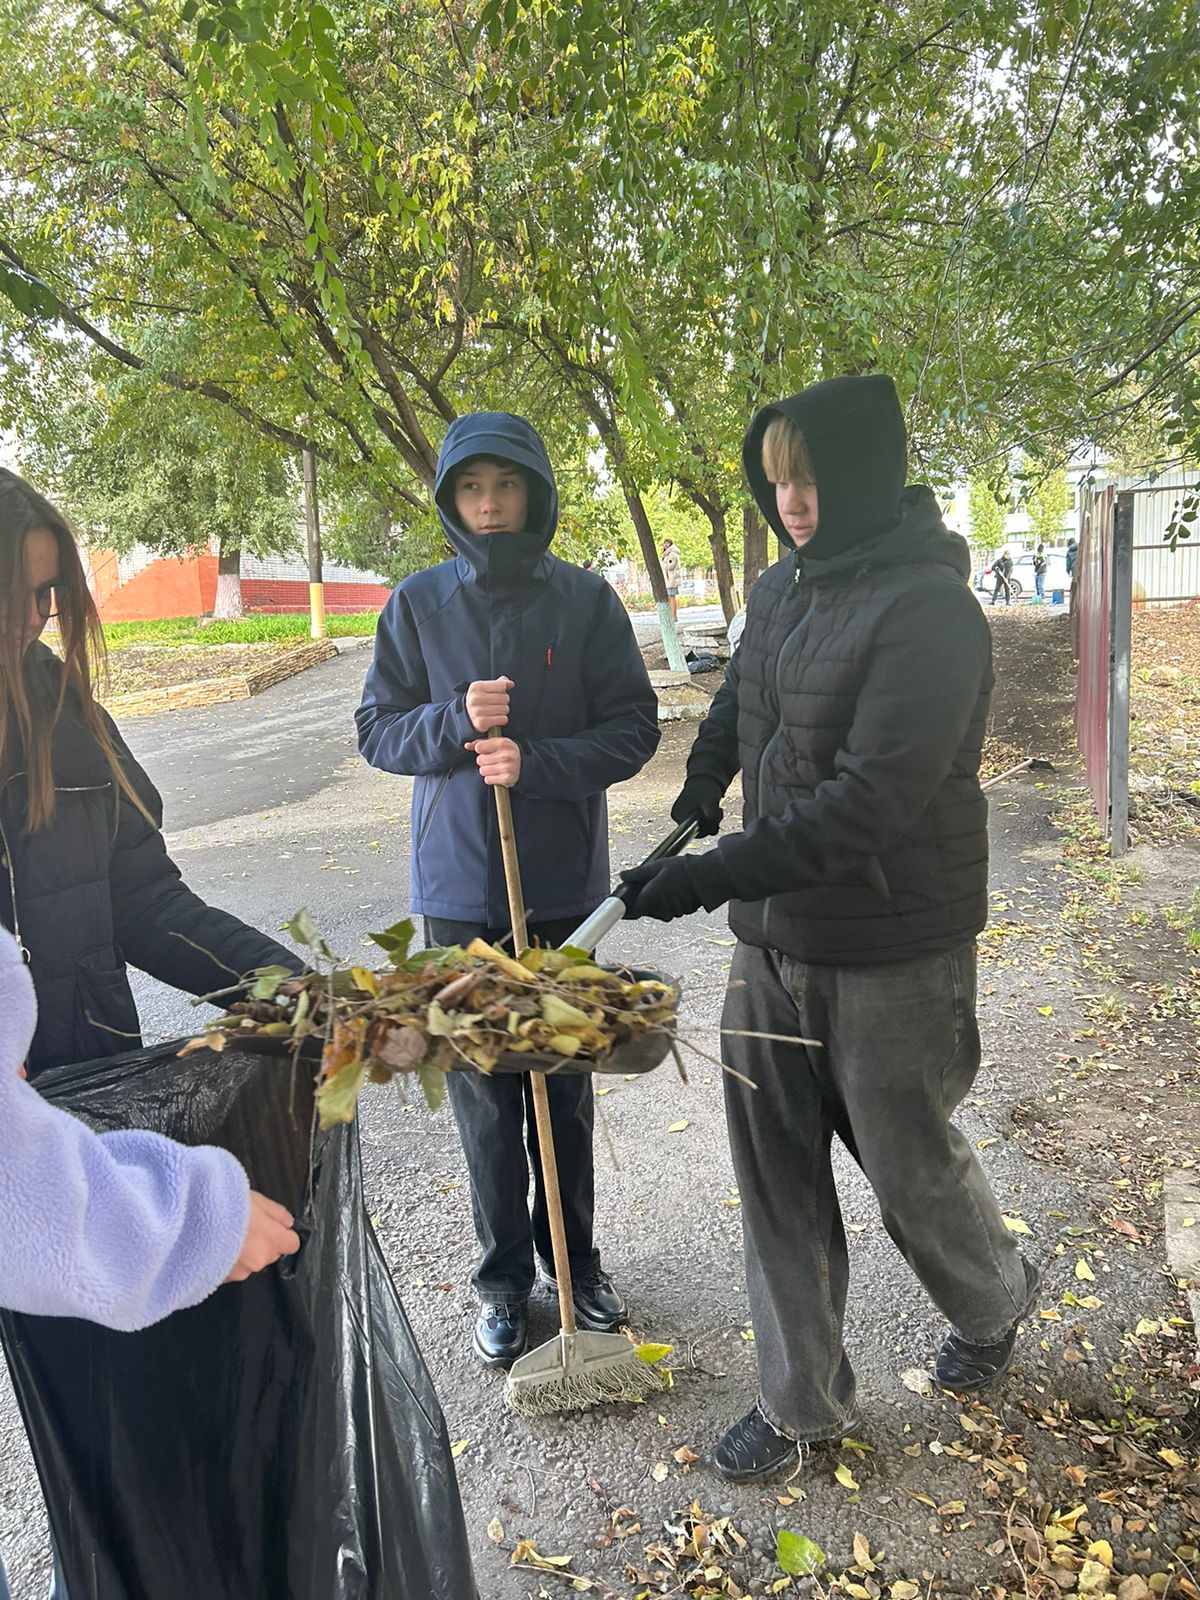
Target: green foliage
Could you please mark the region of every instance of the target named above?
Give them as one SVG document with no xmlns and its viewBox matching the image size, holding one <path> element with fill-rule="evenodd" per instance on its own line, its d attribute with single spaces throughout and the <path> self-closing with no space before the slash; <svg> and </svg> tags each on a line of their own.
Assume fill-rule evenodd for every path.
<svg viewBox="0 0 1200 1600">
<path fill-rule="evenodd" d="M 306 442 L 318 447 L 336 548 L 394 576 L 441 554 L 427 495 L 442 429 L 461 410 L 499 404 L 537 421 L 564 476 L 563 551 L 584 554 L 592 541 L 587 456 L 600 443 L 611 475 L 628 488 L 668 482 L 718 518 L 741 501 L 738 440 L 760 402 L 837 371 L 889 370 L 904 396 L 918 470 L 944 478 L 965 464 L 983 470 L 1016 442 L 1044 451 L 1087 438 L 1102 444 L 1152 409 L 1170 451 L 1200 448 L 1199 11 L 1187 0 L 1028 7 L 1009 0 L 946 8 L 909 0 L 881 15 L 858 0 L 795 9 L 767 0 L 602 5 L 599 0 L 484 0 L 474 29 L 438 0 L 340 0 L 335 8 L 289 0 L 115 0 L 106 5 L 0 0 L 0 156 L 7 179 L 0 242 L 0 419 L 26 432 L 69 408 L 81 346 L 96 350 L 102 383 L 120 366 L 194 406 L 210 403 L 294 457 Z"/>
<path fill-rule="evenodd" d="M 1026 503 L 1030 519 L 1031 531 L 1037 540 L 1048 545 L 1060 543 L 1064 536 L 1064 520 L 1071 504 L 1071 488 L 1064 470 L 1060 468 L 1040 471 L 1027 463 L 1027 472 L 1031 481 L 1026 496 Z"/>
<path fill-rule="evenodd" d="M 677 490 L 674 494 L 657 483 L 644 492 L 643 498 L 658 549 L 665 537 L 670 537 L 679 549 L 684 569 L 697 568 L 707 570 L 713 564 L 708 521 L 694 506 L 686 502 Z M 603 543 L 616 554 L 624 556 L 638 554 L 635 531 L 624 497 L 619 489 L 613 487 L 602 497 L 608 534 Z"/>
<path fill-rule="evenodd" d="M 207 622 L 202 626 L 198 618 L 173 618 L 141 622 L 104 624 L 105 641 L 110 651 L 118 651 L 131 645 L 150 646 L 247 644 L 283 639 L 309 637 L 310 617 L 305 613 L 290 615 L 255 615 L 236 620 Z M 329 637 L 360 637 L 373 635 L 378 619 L 378 611 L 345 614 L 329 613 L 326 619 Z"/>
<path fill-rule="evenodd" d="M 85 388 L 25 429 L 26 464 L 32 476 L 63 506 L 88 544 L 122 551 L 143 543 L 168 556 L 208 546 L 264 554 L 297 548 L 300 535 L 300 487 L 290 462 L 274 444 L 242 428 L 220 407 L 165 393 L 139 377 L 104 387 Z"/>
<path fill-rule="evenodd" d="M 1006 505 L 997 496 L 992 484 L 982 477 L 977 476 L 971 479 L 969 490 L 970 540 L 971 547 L 985 555 L 990 555 L 999 549 L 1005 539 Z"/>
</svg>

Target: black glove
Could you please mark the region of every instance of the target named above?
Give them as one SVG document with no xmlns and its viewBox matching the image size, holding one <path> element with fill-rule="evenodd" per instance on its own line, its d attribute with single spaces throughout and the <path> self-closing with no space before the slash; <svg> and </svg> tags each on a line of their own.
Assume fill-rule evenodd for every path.
<svg viewBox="0 0 1200 1600">
<path fill-rule="evenodd" d="M 663 858 L 637 866 L 622 873 L 622 879 L 632 892 L 621 895 L 626 901 L 626 918 L 650 917 L 666 922 L 704 908 L 711 911 L 735 896 L 735 886 L 717 850 L 696 856 Z"/>
<path fill-rule="evenodd" d="M 692 878 L 689 861 L 678 857 L 666 857 L 639 865 L 621 873 L 623 883 L 630 885 L 633 892 L 626 897 L 626 919 L 650 917 L 666 922 L 696 912 L 701 905 L 700 893 Z"/>
<path fill-rule="evenodd" d="M 724 815 L 720 802 L 725 791 L 716 780 L 708 777 L 697 776 L 687 779 L 671 810 L 671 819 L 677 823 L 683 823 L 695 817 L 700 819 L 696 837 L 715 835 L 719 830 Z"/>
</svg>

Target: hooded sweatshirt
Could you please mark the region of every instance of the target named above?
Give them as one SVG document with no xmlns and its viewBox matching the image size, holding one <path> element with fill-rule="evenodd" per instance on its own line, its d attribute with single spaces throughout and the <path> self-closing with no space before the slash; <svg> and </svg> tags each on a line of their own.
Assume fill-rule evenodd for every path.
<svg viewBox="0 0 1200 1600">
<path fill-rule="evenodd" d="M 471 682 L 507 677 L 513 681 L 510 721 L 503 732 L 521 747 L 521 779 L 510 792 L 526 908 L 531 923 L 586 915 L 609 891 L 606 789 L 635 775 L 653 754 L 659 739 L 656 701 L 627 613 L 604 577 L 561 561 L 550 550 L 559 512 L 554 477 L 543 442 L 527 421 L 507 413 L 477 413 L 455 420 L 442 443 L 435 481 L 435 505 L 455 558 L 407 578 L 397 587 L 379 620 L 374 655 L 356 717 L 360 753 L 376 768 L 414 776 L 410 911 L 430 917 L 507 929 L 509 916 L 494 800 L 465 745 L 479 736 L 466 714 L 465 697 Z M 472 536 L 456 520 L 453 471 L 481 455 L 517 463 L 529 483 L 529 512 L 525 532 Z"/>
<path fill-rule="evenodd" d="M 37 1013 L 32 980 L 12 936 L 0 929 L 0 1307 L 36 1315 L 78 1317 L 123 1331 L 135 1331 L 206 1298 L 222 1282 L 239 1256 L 249 1220 L 249 1181 L 236 1158 L 217 1148 L 188 1148 L 144 1130 L 98 1134 L 50 1103 L 18 1075 L 34 1035 Z"/>
<path fill-rule="evenodd" d="M 744 800 L 743 831 L 722 838 L 714 851 L 688 860 L 705 905 L 731 898 L 730 926 L 742 939 L 813 963 L 853 965 L 892 961 L 954 947 L 974 937 L 986 921 L 987 831 L 978 772 L 992 684 L 990 632 L 968 582 L 970 558 L 964 540 L 946 529 L 929 488 L 903 488 L 905 440 L 900 408 L 890 378 L 849 376 L 816 385 L 759 413 L 745 437 L 744 464 L 755 498 L 786 550 L 751 591 L 743 639 L 689 757 L 688 773 L 724 789 L 741 768 Z M 762 463 L 762 438 L 770 418 L 782 413 L 804 429 L 818 497 L 816 533 L 800 551 L 785 533 Z"/>
</svg>

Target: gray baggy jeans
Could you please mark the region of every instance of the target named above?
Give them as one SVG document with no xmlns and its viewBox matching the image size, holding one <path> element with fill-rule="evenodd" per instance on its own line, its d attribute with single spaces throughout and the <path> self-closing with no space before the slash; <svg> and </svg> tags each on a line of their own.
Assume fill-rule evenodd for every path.
<svg viewBox="0 0 1200 1600">
<path fill-rule="evenodd" d="M 948 1118 L 970 1089 L 980 1064 L 974 943 L 892 964 L 854 967 L 805 964 L 770 950 L 738 944 L 723 1015 L 725 1062 L 758 1086 L 753 1090 L 726 1073 L 724 1082 L 728 1130 L 741 1199 L 746 1273 L 763 1410 L 776 1427 L 794 1438 L 813 1441 L 839 1437 L 855 1417 L 855 1379 L 842 1340 L 849 1262 L 831 1159 L 831 1139 L 836 1131 L 876 1191 L 885 1228 L 940 1310 L 970 1341 L 996 1342 L 1025 1311 L 1030 1291 L 1019 1252 L 969 1143 Z M 822 1049 L 739 1035 L 738 1031 L 820 1040 Z"/>
</svg>

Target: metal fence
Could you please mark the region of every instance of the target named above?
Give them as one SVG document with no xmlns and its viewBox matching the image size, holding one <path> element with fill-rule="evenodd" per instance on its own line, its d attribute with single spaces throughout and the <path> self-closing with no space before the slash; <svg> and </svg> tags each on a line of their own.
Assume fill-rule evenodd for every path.
<svg viewBox="0 0 1200 1600">
<path fill-rule="evenodd" d="M 1096 813 L 1115 857 L 1124 853 L 1128 845 L 1129 747 L 1129 696 L 1134 544 L 1135 494 L 1110 487 L 1087 492 L 1081 505 L 1079 550 L 1072 591 L 1072 634 L 1077 670 L 1075 713 L 1076 733 Z"/>
</svg>

